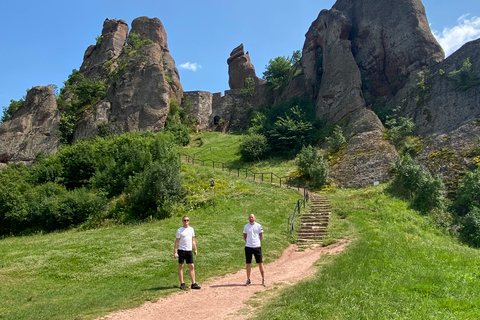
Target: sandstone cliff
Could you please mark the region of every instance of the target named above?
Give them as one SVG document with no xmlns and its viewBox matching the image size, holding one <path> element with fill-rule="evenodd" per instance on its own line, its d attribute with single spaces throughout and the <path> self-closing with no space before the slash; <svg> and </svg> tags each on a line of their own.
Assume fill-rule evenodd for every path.
<svg viewBox="0 0 480 320">
<path fill-rule="evenodd" d="M 35 87 L 29 90 L 23 106 L 16 111 L 11 121 L 0 124 L 0 163 L 29 163 L 34 160 L 37 154 L 41 153 L 48 154 L 56 152 L 60 144 L 58 133 L 57 133 L 60 116 L 57 106 L 56 99 L 53 90 L 49 85 L 45 87 Z"/>
</svg>

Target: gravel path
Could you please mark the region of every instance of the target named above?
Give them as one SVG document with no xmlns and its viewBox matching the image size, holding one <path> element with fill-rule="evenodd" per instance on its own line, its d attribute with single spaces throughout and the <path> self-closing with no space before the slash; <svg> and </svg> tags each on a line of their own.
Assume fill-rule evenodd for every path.
<svg viewBox="0 0 480 320">
<path fill-rule="evenodd" d="M 202 289 L 198 290 L 179 291 L 165 298 L 160 299 L 156 302 L 147 302 L 138 308 L 126 310 L 121 310 L 101 318 L 101 320 L 120 320 L 133 319 L 137 320 L 178 319 L 238 319 L 247 319 L 254 316 L 255 305 L 261 305 L 263 301 L 267 300 L 278 294 L 279 289 L 292 285 L 316 273 L 316 268 L 312 265 L 324 254 L 334 255 L 342 252 L 349 242 L 344 240 L 333 245 L 300 251 L 296 251 L 296 245 L 292 245 L 285 250 L 280 258 L 273 262 L 264 265 L 266 278 L 268 286 L 264 288 L 261 284 L 261 277 L 257 267 L 252 268 L 252 285 L 248 287 L 244 286 L 246 279 L 246 274 L 245 270 L 230 274 L 201 283 Z M 246 304 L 248 300 L 253 301 L 253 297 L 257 303 Z"/>
</svg>

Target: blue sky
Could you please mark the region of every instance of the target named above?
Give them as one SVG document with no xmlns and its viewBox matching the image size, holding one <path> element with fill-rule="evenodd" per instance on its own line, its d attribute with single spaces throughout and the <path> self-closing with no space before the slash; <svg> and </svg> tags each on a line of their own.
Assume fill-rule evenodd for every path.
<svg viewBox="0 0 480 320">
<path fill-rule="evenodd" d="M 84 0 L 80 1 L 50 0 L 0 0 L 0 20 L 3 26 L 0 31 L 0 115 L 4 107 L 9 105 L 11 99 L 20 100 L 29 88 L 40 85 L 56 84 L 60 89 L 73 69 L 80 69 L 84 53 L 88 46 L 95 43 L 95 38 L 101 34 L 104 19 L 124 19 L 130 27 L 132 20 L 140 16 L 158 17 L 166 28 L 169 48 L 179 70 L 181 83 L 185 91 L 201 90 L 213 92 L 222 92 L 228 89 L 228 67 L 226 61 L 232 49 L 243 43 L 256 69 L 257 76 L 261 77 L 269 60 L 279 56 L 291 56 L 293 51 L 302 49 L 305 38 L 305 34 L 322 9 L 330 9 L 335 0 L 302 0 L 298 1 L 274 0 L 249 0 L 239 1 L 217 0 L 154 0 Z M 480 7 L 477 0 L 423 0 L 428 20 L 434 33 L 448 55 L 464 43 L 480 37 Z"/>
</svg>

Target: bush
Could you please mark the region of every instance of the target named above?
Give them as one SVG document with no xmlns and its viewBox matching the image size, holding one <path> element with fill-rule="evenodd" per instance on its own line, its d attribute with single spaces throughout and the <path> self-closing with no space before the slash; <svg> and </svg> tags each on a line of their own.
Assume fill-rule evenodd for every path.
<svg viewBox="0 0 480 320">
<path fill-rule="evenodd" d="M 300 152 L 297 157 L 296 163 L 300 174 L 311 181 L 314 188 L 319 188 L 328 183 L 328 179 L 329 169 L 328 162 L 319 151 L 311 146 L 302 148 Z"/>
<path fill-rule="evenodd" d="M 8 107 L 3 106 L 3 115 L 0 122 L 1 123 L 8 121 L 12 119 L 13 115 L 19 108 L 23 106 L 25 100 L 21 99 L 17 101 L 13 100 L 10 100 L 10 103 Z"/>
<path fill-rule="evenodd" d="M 476 207 L 463 217 L 460 219 L 461 226 L 459 230 L 459 236 L 461 241 L 475 247 L 480 247 L 480 209 Z"/>
<path fill-rule="evenodd" d="M 346 140 L 344 136 L 343 137 L 343 132 L 341 128 L 337 125 L 334 128 L 332 135 L 328 138 L 326 140 L 327 142 L 330 146 L 330 151 L 329 149 L 330 154 L 333 154 L 339 151 L 341 148 L 346 142 Z"/>
<path fill-rule="evenodd" d="M 393 184 L 394 187 L 398 187 L 400 193 L 403 193 L 411 200 L 414 207 L 423 213 L 427 213 L 434 209 L 440 209 L 444 207 L 444 200 L 445 186 L 438 176 L 432 177 L 431 173 L 420 164 L 419 164 L 408 155 L 405 155 L 402 160 L 400 157 L 392 167 L 395 177 Z"/>
<path fill-rule="evenodd" d="M 28 225 L 28 206 L 24 196 L 33 186 L 28 182 L 30 178 L 30 174 L 27 168 L 23 166 L 9 166 L 0 171 L 0 235 L 16 234 Z"/>
<path fill-rule="evenodd" d="M 455 201 L 455 205 L 457 206 L 457 210 L 460 215 L 464 215 L 465 213 L 474 209 L 475 208 L 480 208 L 480 168 L 478 168 L 472 172 L 467 172 L 464 178 L 460 181 Z"/>
<path fill-rule="evenodd" d="M 156 161 L 148 166 L 145 171 L 135 176 L 130 182 L 128 187 L 128 191 L 130 195 L 130 199 L 129 204 L 131 215 L 134 219 L 144 219 L 150 216 L 161 219 L 173 216 L 172 209 L 174 205 L 179 199 L 182 192 L 182 178 L 180 174 L 180 167 L 178 161 Z"/>
<path fill-rule="evenodd" d="M 243 160 L 248 161 L 253 161 L 261 159 L 265 155 L 266 155 L 269 149 L 266 137 L 261 134 L 252 133 L 245 137 L 242 141 L 240 145 L 240 153 Z"/>
</svg>

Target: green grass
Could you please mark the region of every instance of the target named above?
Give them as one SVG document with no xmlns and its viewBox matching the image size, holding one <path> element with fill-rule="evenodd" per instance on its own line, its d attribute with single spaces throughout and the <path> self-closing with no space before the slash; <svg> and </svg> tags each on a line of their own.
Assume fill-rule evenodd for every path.
<svg viewBox="0 0 480 320">
<path fill-rule="evenodd" d="M 225 168 L 229 167 L 237 169 L 244 168 L 249 170 L 248 176 L 252 173 L 266 173 L 264 179 L 270 181 L 270 177 L 267 173 L 272 173 L 280 177 L 285 177 L 290 175 L 297 170 L 294 159 L 288 160 L 276 158 L 251 162 L 244 162 L 241 158 L 239 149 L 243 136 L 242 134 L 224 134 L 217 132 L 203 132 L 192 137 L 192 141 L 189 146 L 178 151 L 183 154 L 188 155 L 195 158 L 195 162 L 199 164 L 203 162 L 205 166 L 213 167 L 213 161 L 216 161 L 215 168 L 221 168 L 221 162 L 225 163 Z M 243 171 L 244 176 L 246 171 Z M 240 170 L 240 176 L 242 173 Z"/>
<path fill-rule="evenodd" d="M 293 238 L 287 231 L 287 221 L 300 194 L 291 189 L 283 189 L 267 184 L 260 184 L 241 178 L 233 178 L 224 173 L 205 167 L 196 167 L 185 164 L 183 171 L 190 192 L 186 206 L 178 207 L 174 217 L 161 221 L 153 221 L 135 225 L 119 226 L 87 231 L 74 231 L 24 237 L 14 237 L 0 240 L 0 319 L 92 319 L 119 309 L 141 305 L 145 301 L 152 301 L 178 290 L 177 264 L 173 257 L 173 247 L 176 229 L 181 226 L 181 215 L 188 214 L 195 229 L 199 254 L 195 258 L 197 281 L 201 283 L 211 277 L 237 271 L 244 268 L 242 230 L 249 213 L 254 212 L 265 230 L 264 251 L 269 262 L 278 257 Z M 208 184 L 212 178 L 216 181 L 215 196 Z"/>
<path fill-rule="evenodd" d="M 479 251 L 461 245 L 453 238 L 441 233 L 433 227 L 428 217 L 422 216 L 410 209 L 405 202 L 385 194 L 383 185 L 362 190 L 340 190 L 326 194 L 331 201 L 334 210 L 332 226 L 336 237 L 344 236 L 354 240 L 344 252 L 335 258 L 327 257 L 318 262 L 319 270 L 316 277 L 286 290 L 279 296 L 264 305 L 257 319 L 480 319 L 480 275 L 478 268 L 480 261 Z"/>
</svg>

